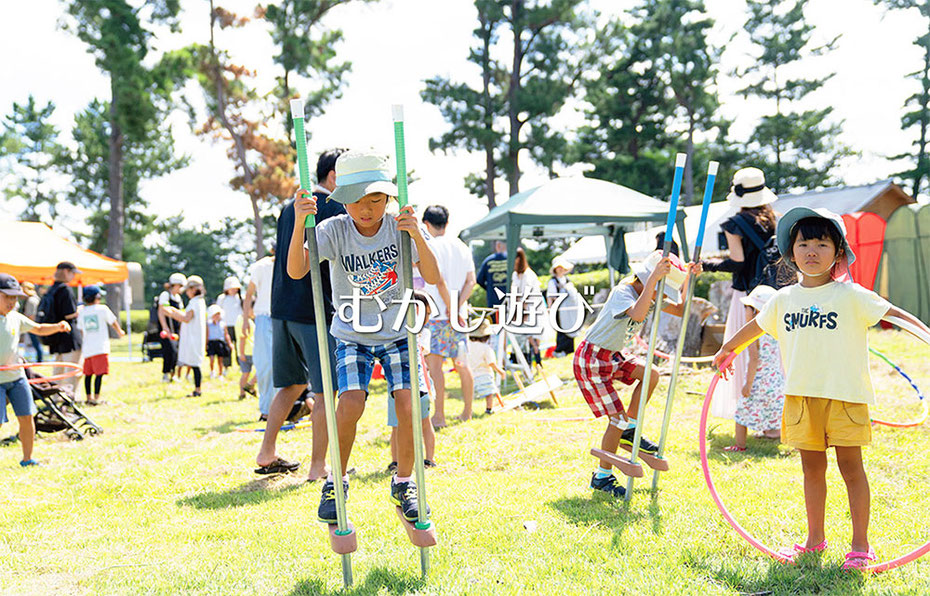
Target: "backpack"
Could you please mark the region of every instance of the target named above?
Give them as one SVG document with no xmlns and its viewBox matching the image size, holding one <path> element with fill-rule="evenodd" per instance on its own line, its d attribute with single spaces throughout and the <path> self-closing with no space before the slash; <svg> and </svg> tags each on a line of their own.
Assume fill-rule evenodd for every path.
<svg viewBox="0 0 930 596">
<path fill-rule="evenodd" d="M 747 293 L 759 285 L 765 285 L 778 289 L 796 283 L 797 277 L 783 261 L 778 248 L 775 235 L 771 236 L 767 241 L 763 241 L 744 217 L 737 216 L 733 219 L 744 235 L 759 250 Z"/>
<path fill-rule="evenodd" d="M 54 298 L 62 286 L 58 286 L 46 292 L 41 299 L 37 308 L 36 317 L 37 322 L 41 324 L 54 324 L 60 320 L 56 317 Z M 47 346 L 51 346 L 57 343 L 56 333 L 48 336 L 41 336 L 41 342 Z"/>
</svg>

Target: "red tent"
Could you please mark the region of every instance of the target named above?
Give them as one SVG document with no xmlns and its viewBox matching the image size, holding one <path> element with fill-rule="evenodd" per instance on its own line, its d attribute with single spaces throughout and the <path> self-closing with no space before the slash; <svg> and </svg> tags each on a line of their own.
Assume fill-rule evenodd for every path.
<svg viewBox="0 0 930 596">
<path fill-rule="evenodd" d="M 868 289 L 873 289 L 883 249 L 886 222 L 876 214 L 868 212 L 859 212 L 842 215 L 847 231 L 847 240 L 856 256 L 856 260 L 850 267 L 851 275 L 856 282 Z"/>
</svg>

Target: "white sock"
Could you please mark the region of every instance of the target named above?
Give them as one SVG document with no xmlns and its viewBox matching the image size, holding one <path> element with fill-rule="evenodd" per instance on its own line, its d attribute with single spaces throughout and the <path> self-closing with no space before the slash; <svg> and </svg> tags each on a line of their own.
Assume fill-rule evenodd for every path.
<svg viewBox="0 0 930 596">
<path fill-rule="evenodd" d="M 411 482 L 413 480 L 413 476 L 401 477 L 395 475 L 393 481 L 396 484 L 407 482 Z"/>
</svg>

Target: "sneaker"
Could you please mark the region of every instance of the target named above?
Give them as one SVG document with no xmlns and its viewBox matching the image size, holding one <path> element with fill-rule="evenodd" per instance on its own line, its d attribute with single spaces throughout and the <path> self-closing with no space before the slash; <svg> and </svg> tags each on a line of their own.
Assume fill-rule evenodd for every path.
<svg viewBox="0 0 930 596">
<path fill-rule="evenodd" d="M 267 422 L 268 418 L 267 419 L 267 415 L 261 414 L 258 420 L 260 422 Z"/>
<path fill-rule="evenodd" d="M 625 496 L 626 492 L 625 488 L 619 485 L 615 476 L 612 474 L 606 477 L 598 478 L 596 473 L 593 472 L 590 487 L 595 490 L 604 492 L 615 498 L 622 498 Z"/>
<path fill-rule="evenodd" d="M 24 467 L 36 466 L 40 465 L 39 462 L 33 459 L 29 459 L 27 460 L 23 460 L 19 462 L 20 466 L 26 468 Z"/>
<path fill-rule="evenodd" d="M 173 380 L 171 375 L 167 373 L 165 373 L 162 378 L 162 382 L 165 383 L 169 383 Z"/>
<path fill-rule="evenodd" d="M 328 480 L 323 484 L 321 499 L 318 511 L 318 520 L 323 523 L 332 524 L 337 524 L 336 494 L 333 480 Z M 344 494 L 347 501 L 349 485 L 347 481 L 343 481 Z"/>
<path fill-rule="evenodd" d="M 397 461 L 392 461 L 387 467 L 387 471 L 391 473 L 395 472 L 397 467 Z"/>
<path fill-rule="evenodd" d="M 491 408 L 486 408 L 485 413 L 485 415 L 491 415 L 493 412 Z"/>
<path fill-rule="evenodd" d="M 641 436 L 640 441 L 640 451 L 650 454 L 656 454 L 658 451 L 658 446 L 654 443 L 646 438 Z M 632 447 L 635 433 L 635 428 L 629 428 L 622 432 L 620 444 Z"/>
<path fill-rule="evenodd" d="M 392 480 L 391 489 L 390 501 L 401 509 L 404 517 L 407 521 L 414 522 L 418 520 L 419 509 L 416 484 L 412 481 L 407 482 L 397 483 Z M 430 511 L 428 505 L 425 513 L 428 518 Z"/>
</svg>

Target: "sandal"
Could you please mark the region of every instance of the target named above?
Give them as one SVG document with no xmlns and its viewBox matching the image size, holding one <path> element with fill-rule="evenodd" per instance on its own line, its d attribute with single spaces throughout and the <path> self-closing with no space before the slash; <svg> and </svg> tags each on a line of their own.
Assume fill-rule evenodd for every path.
<svg viewBox="0 0 930 596">
<path fill-rule="evenodd" d="M 256 468 L 254 472 L 261 475 L 278 474 L 287 473 L 295 471 L 299 468 L 300 464 L 299 462 L 290 462 L 279 457 L 278 456 L 272 463 Z"/>
<path fill-rule="evenodd" d="M 731 445 L 726 447 L 725 448 L 724 446 L 723 451 L 728 452 L 744 452 L 748 449 L 745 447 L 741 447 L 737 445 Z"/>
<path fill-rule="evenodd" d="M 778 554 L 786 559 L 787 562 L 794 563 L 799 556 L 808 553 L 821 553 L 827 549 L 827 543 L 826 539 L 813 547 L 808 548 L 796 543 L 791 547 L 787 547 L 779 550 Z"/>
<path fill-rule="evenodd" d="M 869 563 L 876 560 L 876 555 L 874 550 L 871 546 L 868 552 L 852 551 L 845 555 L 845 561 L 842 566 L 842 570 L 861 570 L 868 566 Z"/>
</svg>

